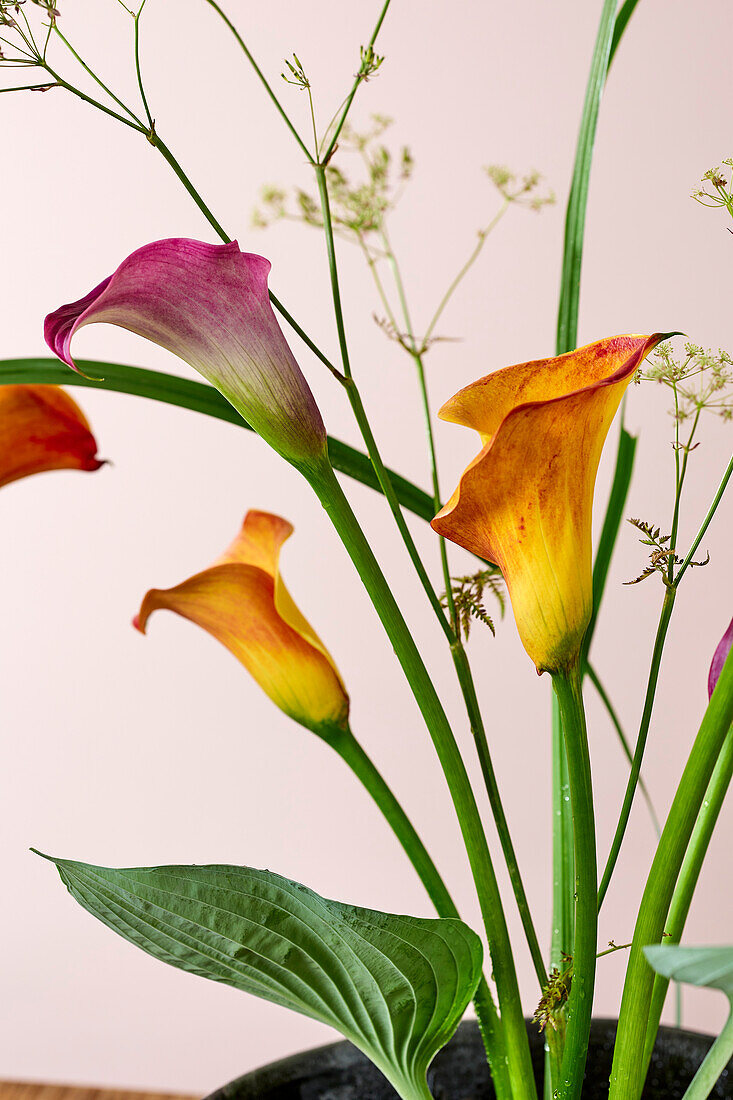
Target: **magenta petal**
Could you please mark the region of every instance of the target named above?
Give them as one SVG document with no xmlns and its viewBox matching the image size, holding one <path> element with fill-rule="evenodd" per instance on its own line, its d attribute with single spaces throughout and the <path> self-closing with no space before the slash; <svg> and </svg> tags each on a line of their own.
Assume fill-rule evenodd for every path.
<svg viewBox="0 0 733 1100">
<path fill-rule="evenodd" d="M 710 667 L 708 679 L 708 691 L 709 697 L 711 697 L 725 662 L 733 643 L 733 620 L 732 620 L 718 645 L 715 651 Z"/>
<path fill-rule="evenodd" d="M 175 238 L 147 244 L 129 256 L 112 275 L 79 301 L 61 307 L 45 319 L 45 339 L 57 356 L 76 370 L 70 348 L 74 333 L 86 324 L 105 321 L 136 333 L 176 354 L 210 381 L 273 448 L 297 466 L 324 455 L 327 435 L 315 400 L 275 318 L 268 296 L 269 261 L 257 255 L 241 252 L 236 242 L 220 245 Z"/>
</svg>

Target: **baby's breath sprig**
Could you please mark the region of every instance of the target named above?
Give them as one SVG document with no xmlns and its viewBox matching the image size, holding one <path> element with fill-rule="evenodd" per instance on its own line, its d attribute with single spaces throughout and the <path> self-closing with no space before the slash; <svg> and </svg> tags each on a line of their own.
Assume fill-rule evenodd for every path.
<svg viewBox="0 0 733 1100">
<path fill-rule="evenodd" d="M 692 190 L 691 197 L 704 206 L 714 208 L 725 207 L 733 217 L 733 182 L 725 177 L 727 168 L 727 175 L 733 177 L 733 158 L 728 158 L 722 161 L 723 167 L 717 167 L 709 169 L 702 178 L 703 187 L 697 187 Z"/>
<path fill-rule="evenodd" d="M 719 348 L 717 352 L 689 342 L 684 343 L 684 356 L 675 358 L 671 341 L 666 341 L 660 344 L 640 372 L 637 380 L 657 382 L 666 385 L 674 392 L 674 405 L 670 413 L 680 424 L 690 418 L 696 419 L 703 410 L 713 411 L 726 420 L 733 419 L 733 358 L 725 351 Z"/>
<path fill-rule="evenodd" d="M 486 173 L 501 195 L 505 202 L 521 205 L 538 212 L 545 206 L 553 204 L 556 200 L 554 193 L 551 189 L 546 191 L 537 192 L 543 178 L 536 170 L 519 177 L 505 166 L 499 165 L 490 165 L 485 167 Z"/>
<path fill-rule="evenodd" d="M 484 601 L 486 592 L 491 594 L 499 604 L 501 617 L 505 610 L 505 595 L 503 578 L 498 566 L 491 565 L 471 575 L 451 578 L 451 591 L 457 626 L 464 638 L 468 640 L 473 620 L 483 622 L 495 636 L 495 624 L 486 609 Z M 450 605 L 447 593 L 443 593 L 440 605 L 447 609 Z"/>
</svg>

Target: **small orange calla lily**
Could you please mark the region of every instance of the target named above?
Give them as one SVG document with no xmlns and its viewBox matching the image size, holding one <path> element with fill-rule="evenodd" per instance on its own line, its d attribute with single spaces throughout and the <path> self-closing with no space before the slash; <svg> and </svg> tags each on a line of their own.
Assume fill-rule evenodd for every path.
<svg viewBox="0 0 733 1100">
<path fill-rule="evenodd" d="M 595 480 L 604 440 L 623 395 L 643 359 L 666 335 L 628 335 L 604 339 L 561 356 L 509 366 L 464 388 L 439 410 L 441 419 L 476 429 L 482 439 L 482 450 L 464 472 L 452 498 L 431 523 L 438 534 L 499 565 L 506 580 L 520 637 L 539 672 L 568 670 L 577 659 L 592 610 L 592 566 L 591 521 Z"/>
<path fill-rule="evenodd" d="M 104 463 L 96 456 L 97 445 L 86 419 L 78 406 L 64 390 L 54 385 L 17 384 L 0 386 L 0 486 L 32 474 L 59 469 L 97 470 Z"/>
<path fill-rule="evenodd" d="M 212 566 L 175 587 L 164 590 L 152 589 L 146 593 L 134 625 L 144 634 L 149 615 L 157 609 L 168 608 L 204 628 L 228 648 L 276 704 L 293 719 L 317 733 L 326 733 L 328 727 L 347 728 L 349 698 L 331 655 L 296 606 L 279 574 L 279 557 L 282 546 L 294 530 L 291 524 L 278 516 L 260 511 L 249 511 L 240 532 L 229 548 Z"/>
</svg>

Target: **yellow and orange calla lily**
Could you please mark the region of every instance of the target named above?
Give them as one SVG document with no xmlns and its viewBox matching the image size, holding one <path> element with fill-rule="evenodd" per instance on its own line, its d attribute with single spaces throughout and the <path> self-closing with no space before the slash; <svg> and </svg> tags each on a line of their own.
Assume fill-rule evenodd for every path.
<svg viewBox="0 0 733 1100">
<path fill-rule="evenodd" d="M 17 384 L 0 386 L 0 486 L 33 474 L 60 469 L 97 470 L 103 463 L 97 456 L 97 445 L 88 423 L 80 408 L 64 390 L 54 385 Z"/>
<path fill-rule="evenodd" d="M 464 472 L 453 496 L 432 522 L 433 528 L 442 536 L 497 564 L 505 576 L 521 641 L 539 671 L 566 671 L 577 659 L 592 610 L 592 565 L 591 522 L 595 478 L 605 438 L 623 395 L 641 362 L 665 335 L 625 335 L 601 340 L 561 356 L 509 366 L 471 384 L 452 397 L 439 411 L 441 419 L 475 429 L 481 437 L 482 449 Z"/>
<path fill-rule="evenodd" d="M 293 601 L 280 576 L 279 559 L 282 546 L 294 530 L 291 524 L 277 515 L 250 510 L 234 542 L 212 566 L 171 589 L 147 591 L 134 624 L 144 634 L 149 617 L 156 609 L 167 608 L 199 625 L 224 644 L 247 669 L 267 695 L 291 718 L 317 733 L 325 734 L 334 727 L 347 728 L 349 698 L 332 657 Z"/>
</svg>

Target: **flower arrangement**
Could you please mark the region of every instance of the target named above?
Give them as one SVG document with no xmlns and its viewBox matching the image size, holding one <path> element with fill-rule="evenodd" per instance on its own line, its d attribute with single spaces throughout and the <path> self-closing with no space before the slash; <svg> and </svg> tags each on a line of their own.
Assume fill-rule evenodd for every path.
<svg viewBox="0 0 733 1100">
<path fill-rule="evenodd" d="M 568 203 L 555 354 L 498 369 L 463 388 L 441 407 L 440 419 L 478 432 L 480 449 L 444 503 L 425 366 L 443 311 L 478 259 L 493 228 L 512 205 L 541 209 L 552 200 L 535 173 L 519 178 L 502 168 L 488 170 L 502 203 L 421 332 L 413 323 L 402 270 L 389 234 L 389 218 L 414 172 L 408 148 L 395 157 L 383 141 L 388 121 L 377 115 L 367 132 L 351 127 L 352 107 L 385 62 L 376 49 L 390 0 L 381 9 L 349 90 L 324 131 L 318 130 L 311 80 L 297 55 L 285 62 L 284 81 L 306 95 L 313 134 L 306 138 L 280 96 L 258 67 L 240 31 L 218 3 L 204 0 L 241 49 L 313 174 L 313 191 L 266 187 L 254 227 L 294 218 L 323 233 L 339 355 L 329 357 L 269 287 L 270 261 L 231 240 L 158 131 L 144 82 L 140 45 L 146 1 L 127 9 L 139 104 L 127 105 L 64 35 L 62 12 L 49 0 L 0 0 L 0 67 L 32 72 L 30 81 L 1 91 L 65 91 L 148 141 L 200 209 L 218 242 L 171 237 L 139 246 L 86 294 L 47 313 L 44 336 L 54 358 L 0 362 L 0 486 L 43 470 L 101 468 L 94 437 L 81 409 L 58 383 L 117 390 L 188 408 L 248 428 L 295 470 L 328 517 L 351 560 L 397 658 L 445 777 L 473 878 L 482 925 L 475 929 L 462 919 L 445 880 L 401 803 L 351 729 L 349 691 L 333 657 L 291 596 L 280 573 L 280 553 L 294 526 L 280 515 L 250 509 L 234 542 L 211 566 L 170 588 L 147 591 L 133 624 L 144 634 L 152 612 L 165 608 L 198 625 L 227 647 L 279 709 L 335 750 L 373 798 L 424 885 L 438 916 L 417 918 L 333 901 L 279 874 L 231 864 L 110 868 L 47 855 L 74 899 L 110 928 L 157 959 L 291 1008 L 334 1027 L 372 1060 L 404 1100 L 429 1099 L 428 1068 L 473 1003 L 498 1100 L 537 1100 L 525 1011 L 546 1040 L 545 1096 L 576 1100 L 583 1095 L 599 945 L 598 916 L 614 874 L 641 777 L 664 646 L 681 582 L 710 561 L 703 546 L 733 472 L 729 461 L 697 532 L 686 542 L 679 522 L 689 463 L 706 409 L 730 419 L 731 358 L 685 341 L 680 333 L 611 334 L 577 347 L 579 289 L 589 177 L 598 113 L 606 75 L 637 2 L 603 1 Z M 610 1084 L 609 1100 L 639 1100 L 670 981 L 721 989 L 731 1001 L 731 1015 L 684 1095 L 686 1100 L 710 1096 L 733 1053 L 733 948 L 680 945 L 695 886 L 733 773 L 733 623 L 710 652 L 709 701 L 661 829 L 630 942 Z M 662 603 L 627 782 L 608 856 L 600 863 L 594 812 L 603 785 L 592 775 L 583 684 L 592 681 L 618 727 L 613 706 L 589 656 L 633 471 L 635 441 L 621 421 L 612 486 L 595 555 L 591 530 L 597 468 L 615 417 L 641 381 L 669 388 L 673 405 L 675 503 L 667 528 L 632 518 L 649 558 L 635 582 L 660 584 Z M 531 671 L 547 676 L 553 687 L 553 935 L 549 959 L 540 944 L 501 795 L 467 641 L 505 606 L 510 606 Z M 432 487 L 428 493 L 385 466 L 352 363 L 336 243 L 342 237 L 361 251 L 383 309 L 378 324 L 414 366 L 426 423 Z M 442 633 L 475 747 L 499 845 L 489 836 L 466 760 L 468 753 L 409 623 L 336 472 L 379 491 Z M 76 333 L 93 322 L 115 325 L 173 353 L 206 381 L 75 359 Z M 364 450 L 333 438 L 288 338 L 293 331 L 347 399 Z M 539 987 L 533 1005 L 522 1004 L 498 865 L 505 868 Z M 729 161 L 706 175 L 694 198 L 733 213 Z M 432 524 L 441 583 L 417 546 L 406 512 Z M 455 576 L 448 542 L 474 557 L 474 573 Z M 357 153 L 365 177 L 355 184 L 339 161 L 344 149 Z M 68 60 L 84 71 L 84 81 L 65 73 Z"/>
</svg>

